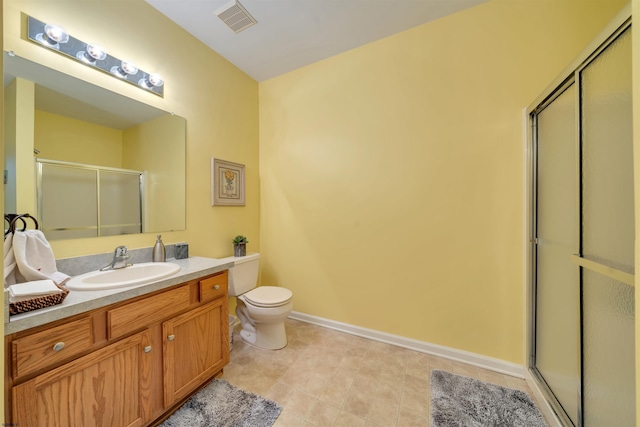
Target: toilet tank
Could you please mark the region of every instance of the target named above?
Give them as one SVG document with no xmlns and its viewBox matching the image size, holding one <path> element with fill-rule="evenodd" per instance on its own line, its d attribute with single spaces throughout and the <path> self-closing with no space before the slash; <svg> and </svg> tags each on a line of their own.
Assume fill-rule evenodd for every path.
<svg viewBox="0 0 640 427">
<path fill-rule="evenodd" d="M 251 253 L 242 257 L 230 257 L 224 259 L 233 260 L 235 266 L 229 269 L 229 296 L 239 296 L 255 288 L 257 284 L 260 254 L 256 253 Z"/>
</svg>

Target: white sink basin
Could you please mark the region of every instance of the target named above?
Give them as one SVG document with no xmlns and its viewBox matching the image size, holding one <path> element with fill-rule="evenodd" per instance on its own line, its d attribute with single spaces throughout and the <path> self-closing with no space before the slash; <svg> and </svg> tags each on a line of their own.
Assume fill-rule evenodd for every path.
<svg viewBox="0 0 640 427">
<path fill-rule="evenodd" d="M 128 267 L 119 269 L 102 271 L 96 271 L 73 277 L 69 281 L 65 283 L 65 287 L 71 290 L 82 290 L 86 291 L 110 289 L 139 285 L 152 282 L 172 275 L 178 272 L 180 268 L 179 264 L 169 263 L 158 263 L 150 262 L 135 264 Z"/>
</svg>

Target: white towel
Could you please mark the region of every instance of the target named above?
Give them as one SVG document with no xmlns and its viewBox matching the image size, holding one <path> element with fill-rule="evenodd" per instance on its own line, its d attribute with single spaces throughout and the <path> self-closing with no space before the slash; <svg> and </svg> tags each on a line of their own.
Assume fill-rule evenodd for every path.
<svg viewBox="0 0 640 427">
<path fill-rule="evenodd" d="M 14 297 L 31 296 L 37 296 L 55 293 L 60 293 L 63 291 L 56 286 L 52 280 L 46 279 L 48 280 L 41 280 L 33 281 L 12 285 L 8 288 L 10 295 Z"/>
<path fill-rule="evenodd" d="M 41 280 L 48 279 L 52 280 L 57 284 L 62 284 L 71 277 L 58 271 L 53 252 L 43 233 L 38 230 L 27 230 L 25 231 L 15 231 L 13 235 L 13 241 L 12 243 L 17 269 L 22 277 L 28 281 Z M 5 266 L 7 260 L 5 255 Z M 5 282 L 5 286 L 9 283 Z"/>
<path fill-rule="evenodd" d="M 12 245 L 13 238 L 13 234 L 10 233 L 5 236 L 4 243 L 4 272 L 5 286 L 11 285 L 16 283 L 15 274 L 16 263 Z"/>
<path fill-rule="evenodd" d="M 33 298 L 39 296 L 61 293 L 63 291 L 56 286 L 52 280 L 46 279 L 48 280 L 41 280 L 33 281 L 11 285 L 8 288 L 10 295 L 10 302 L 17 302 Z"/>
<path fill-rule="evenodd" d="M 4 269 L 5 287 L 17 283 L 25 282 L 26 280 L 20 273 L 18 269 L 13 249 L 13 235 L 14 234 L 10 233 L 5 236 L 4 245 Z"/>
</svg>

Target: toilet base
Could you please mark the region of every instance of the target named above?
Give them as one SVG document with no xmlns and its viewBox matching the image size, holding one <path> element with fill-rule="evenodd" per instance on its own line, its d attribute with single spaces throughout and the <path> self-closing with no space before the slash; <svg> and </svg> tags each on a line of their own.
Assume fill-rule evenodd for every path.
<svg viewBox="0 0 640 427">
<path fill-rule="evenodd" d="M 256 324 L 256 330 L 255 332 L 244 329 L 240 331 L 240 336 L 243 342 L 258 348 L 272 350 L 276 350 L 284 348 L 288 343 L 285 329 L 283 321 L 279 323 L 269 324 Z"/>
<path fill-rule="evenodd" d="M 287 339 L 284 322 L 294 306 L 291 301 L 281 306 L 268 308 L 252 306 L 246 302 L 242 296 L 237 298 L 236 313 L 240 319 L 242 327 L 240 334 L 242 341 L 250 345 L 259 348 L 273 350 L 283 349 L 287 344 Z"/>
</svg>

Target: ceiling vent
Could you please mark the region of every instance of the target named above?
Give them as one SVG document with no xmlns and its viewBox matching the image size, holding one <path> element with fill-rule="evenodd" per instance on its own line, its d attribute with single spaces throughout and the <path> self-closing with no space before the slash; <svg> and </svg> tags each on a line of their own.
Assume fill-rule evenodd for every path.
<svg viewBox="0 0 640 427">
<path fill-rule="evenodd" d="M 238 33 L 256 24 L 257 22 L 255 18 L 249 14 L 247 10 L 236 0 L 235 0 L 220 9 L 216 14 L 228 27 L 236 33 Z"/>
</svg>

